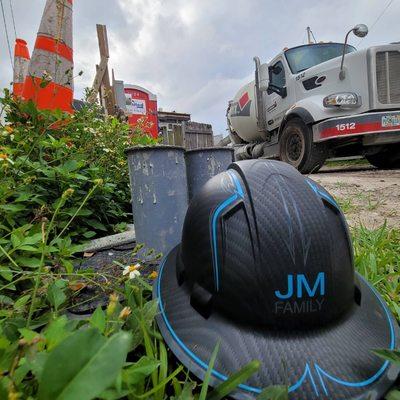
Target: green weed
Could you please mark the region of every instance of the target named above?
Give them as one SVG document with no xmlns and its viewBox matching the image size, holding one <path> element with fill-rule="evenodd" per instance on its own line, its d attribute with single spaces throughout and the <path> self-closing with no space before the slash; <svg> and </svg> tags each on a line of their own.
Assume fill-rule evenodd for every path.
<svg viewBox="0 0 400 400">
<path fill-rule="evenodd" d="M 352 233 L 356 268 L 368 281 L 372 283 L 381 294 L 395 315 L 400 320 L 400 229 L 389 229 L 385 224 L 381 227 L 374 230 L 370 230 L 362 226 L 357 227 L 352 229 Z"/>
</svg>

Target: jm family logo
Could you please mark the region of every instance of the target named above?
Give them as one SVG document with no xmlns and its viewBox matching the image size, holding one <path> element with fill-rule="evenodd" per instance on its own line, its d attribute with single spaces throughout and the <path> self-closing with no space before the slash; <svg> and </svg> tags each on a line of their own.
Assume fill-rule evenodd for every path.
<svg viewBox="0 0 400 400">
<path fill-rule="evenodd" d="M 275 302 L 275 314 L 291 314 L 308 313 L 320 311 L 324 302 L 325 290 L 325 285 L 326 281 L 324 272 L 320 272 L 311 284 L 305 274 L 289 274 L 287 277 L 287 286 L 286 290 L 275 290 L 275 296 L 280 300 Z"/>
</svg>

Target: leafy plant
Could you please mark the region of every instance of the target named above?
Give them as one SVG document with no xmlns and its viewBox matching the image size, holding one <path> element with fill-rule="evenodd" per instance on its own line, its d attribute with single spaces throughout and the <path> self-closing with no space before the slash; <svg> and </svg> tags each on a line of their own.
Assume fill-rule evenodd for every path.
<svg viewBox="0 0 400 400">
<path fill-rule="evenodd" d="M 398 350 L 393 350 L 381 349 L 379 350 L 375 350 L 374 353 L 380 357 L 398 366 L 400 366 L 400 351 Z M 400 391 L 396 389 L 392 389 L 385 397 L 385 400 L 400 400 Z"/>
<path fill-rule="evenodd" d="M 247 381 L 253 374 L 257 372 L 261 365 L 258 360 L 253 360 L 245 366 L 239 371 L 232 375 L 229 379 L 222 383 L 211 392 L 207 398 L 210 400 L 218 400 L 226 398 L 231 392 L 235 391 L 238 386 L 243 383 Z"/>
<path fill-rule="evenodd" d="M 374 230 L 370 230 L 362 226 L 353 229 L 352 231 L 356 268 L 368 281 L 372 283 L 381 294 L 389 306 L 396 317 L 400 320 L 400 260 L 399 256 L 400 252 L 400 231 L 397 229 L 390 229 L 384 224 L 379 228 Z"/>
<path fill-rule="evenodd" d="M 396 390 L 392 390 L 385 396 L 385 400 L 400 400 L 400 391 Z"/>
<path fill-rule="evenodd" d="M 288 400 L 289 396 L 288 392 L 288 388 L 285 386 L 277 385 L 273 385 L 263 390 L 261 394 L 256 398 L 259 400 Z"/>
<path fill-rule="evenodd" d="M 79 399 L 84 400 L 89 400 L 98 396 L 113 383 L 124 364 L 130 347 L 131 336 L 128 332 L 122 331 L 115 334 L 108 338 L 104 337 L 96 328 L 77 331 L 66 339 L 50 353 L 44 365 L 39 386 L 38 396 L 39 400 L 54 400 L 58 399 L 69 400 Z"/>
<path fill-rule="evenodd" d="M 382 358 L 391 362 L 399 366 L 400 366 L 400 351 L 398 350 L 390 350 L 383 349 L 379 350 L 376 350 L 373 352 Z"/>
<path fill-rule="evenodd" d="M 97 105 L 87 105 L 71 116 L 57 111 L 38 110 L 32 102 L 21 102 L 15 99 L 6 90 L 5 97 L 0 100 L 5 112 L 6 125 L 0 128 L 0 236 L 10 232 L 14 229 L 48 218 L 57 206 L 57 202 L 65 191 L 69 189 L 68 201 L 63 205 L 54 228 L 63 233 L 66 223 L 72 215 L 76 217 L 66 229 L 73 241 L 91 238 L 99 233 L 112 232 L 114 225 L 129 221 L 130 205 L 129 179 L 125 149 L 130 146 L 144 144 L 149 145 L 157 142 L 145 133 L 145 123 L 139 124 L 133 131 L 128 124 L 113 117 L 104 117 Z M 90 193 L 91 189 L 96 182 L 101 182 L 94 192 Z M 81 200 L 89 194 L 87 201 L 81 204 Z M 80 209 L 76 206 L 77 202 L 82 205 Z"/>
</svg>

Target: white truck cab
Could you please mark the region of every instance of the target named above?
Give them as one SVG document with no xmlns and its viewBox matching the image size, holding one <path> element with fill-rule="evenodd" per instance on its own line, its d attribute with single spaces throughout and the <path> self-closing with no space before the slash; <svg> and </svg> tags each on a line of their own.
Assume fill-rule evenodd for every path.
<svg viewBox="0 0 400 400">
<path fill-rule="evenodd" d="M 364 155 L 372 164 L 382 168 L 392 168 L 400 166 L 400 43 L 367 48 L 359 51 L 346 43 L 349 33 L 353 32 L 359 36 L 365 36 L 368 28 L 364 25 L 358 25 L 346 34 L 345 43 L 318 43 L 300 46 L 284 50 L 268 63 L 263 64 L 255 57 L 256 70 L 255 80 L 244 86 L 229 104 L 227 115 L 231 139 L 234 144 L 236 159 L 267 157 L 275 157 L 292 164 L 302 172 L 307 173 L 318 170 L 327 158 L 333 156 Z"/>
</svg>

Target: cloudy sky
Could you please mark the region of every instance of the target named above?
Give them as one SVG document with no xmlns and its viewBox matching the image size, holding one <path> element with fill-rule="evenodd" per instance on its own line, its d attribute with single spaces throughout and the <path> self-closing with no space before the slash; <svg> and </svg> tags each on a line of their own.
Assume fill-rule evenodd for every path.
<svg viewBox="0 0 400 400">
<path fill-rule="evenodd" d="M 242 84 L 252 79 L 254 54 L 260 56 L 261 60 L 267 61 L 284 47 L 296 46 L 305 42 L 305 28 L 310 25 L 318 41 L 342 41 L 347 30 L 357 23 L 366 23 L 371 29 L 369 35 L 362 41 L 354 36 L 350 37 L 350 43 L 360 48 L 400 40 L 400 0 L 315 0 L 311 1 L 245 0 L 74 0 L 74 52 L 76 72 L 83 70 L 85 74 L 75 80 L 75 97 L 81 98 L 84 87 L 91 85 L 99 58 L 95 25 L 99 23 L 107 25 L 110 45 L 111 65 L 115 70 L 116 77 L 128 83 L 142 85 L 158 95 L 158 105 L 164 109 L 191 113 L 193 120 L 212 123 L 215 133 L 225 133 L 225 114 L 227 103 L 235 94 Z M 11 0 L 14 8 L 17 35 L 28 41 L 31 52 L 46 0 Z M 1 19 L 0 46 L 0 87 L 8 86 L 12 76 L 3 21 Z M 10 0 L 3 1 L 12 48 L 15 37 L 10 12 Z M 380 19 L 376 21 L 389 3 L 389 7 Z"/>
</svg>

